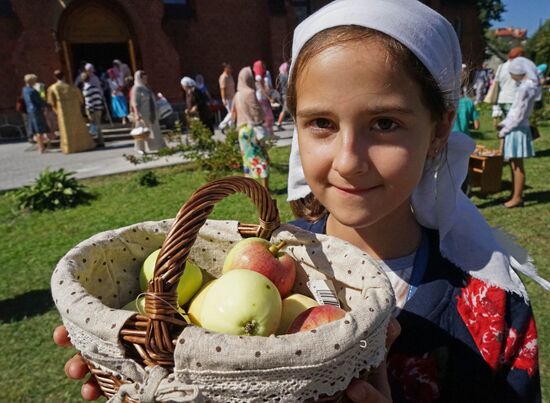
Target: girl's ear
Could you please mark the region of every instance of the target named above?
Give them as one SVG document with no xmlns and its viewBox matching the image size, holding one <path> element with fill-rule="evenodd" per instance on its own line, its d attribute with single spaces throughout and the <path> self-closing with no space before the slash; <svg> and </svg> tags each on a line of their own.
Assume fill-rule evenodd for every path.
<svg viewBox="0 0 550 403">
<path fill-rule="evenodd" d="M 432 158 L 438 155 L 443 149 L 447 143 L 456 114 L 456 110 L 452 109 L 452 110 L 445 112 L 441 120 L 435 123 L 435 127 L 432 136 L 431 142 L 428 151 L 428 157 Z"/>
</svg>

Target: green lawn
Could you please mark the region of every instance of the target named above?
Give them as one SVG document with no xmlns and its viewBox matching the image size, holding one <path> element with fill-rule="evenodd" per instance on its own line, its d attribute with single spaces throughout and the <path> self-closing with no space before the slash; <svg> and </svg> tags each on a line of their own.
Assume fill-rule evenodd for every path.
<svg viewBox="0 0 550 403">
<path fill-rule="evenodd" d="M 151 188 L 142 187 L 137 184 L 137 174 L 127 174 L 83 181 L 98 197 L 89 205 L 63 211 L 30 214 L 17 211 L 10 194 L 0 195 L 0 230 L 3 246 L 0 256 L 4 279 L 0 284 L 0 343 L 2 400 L 13 402 L 44 401 L 51 402 L 78 401 L 80 384 L 66 379 L 63 373 L 63 363 L 73 352 L 55 346 L 51 340 L 52 329 L 61 322 L 50 298 L 49 281 L 51 272 L 57 262 L 72 246 L 98 232 L 148 220 L 158 220 L 173 216 L 192 192 L 205 182 L 205 175 L 187 165 L 155 170 L 161 182 L 159 186 Z M 526 207 L 522 209 L 505 210 L 500 207 L 508 193 L 510 175 L 506 166 L 504 178 L 505 191 L 483 198 L 474 195 L 473 199 L 492 225 L 498 225 L 517 236 L 518 241 L 529 249 L 540 271 L 545 277 L 550 278 L 550 253 L 546 250 L 549 243 L 550 213 L 550 127 L 541 127 L 543 138 L 536 142 L 538 157 L 526 161 L 527 178 Z M 542 374 L 545 400 L 550 401 L 550 300 L 538 286 L 526 280 L 537 319 L 540 337 Z M 288 148 L 272 150 L 274 169 L 270 185 L 276 194 L 282 222 L 291 219 L 291 213 L 285 201 Z M 214 209 L 211 218 L 230 218 L 247 222 L 256 222 L 254 206 L 243 196 L 232 196 Z M 489 146 L 496 146 L 496 141 L 485 116 L 481 126 L 485 134 L 475 133 L 478 141 Z"/>
</svg>

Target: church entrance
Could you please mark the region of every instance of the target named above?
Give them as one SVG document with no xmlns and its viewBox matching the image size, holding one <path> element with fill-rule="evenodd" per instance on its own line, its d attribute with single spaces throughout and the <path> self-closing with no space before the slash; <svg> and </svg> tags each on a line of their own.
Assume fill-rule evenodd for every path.
<svg viewBox="0 0 550 403">
<path fill-rule="evenodd" d="M 103 73 L 112 66 L 112 60 L 118 59 L 127 64 L 135 72 L 137 65 L 135 43 L 132 27 L 128 24 L 129 18 L 122 7 L 112 0 L 74 0 L 63 13 L 60 20 L 58 32 L 59 40 L 62 45 L 63 63 L 66 75 L 70 82 L 74 82 L 84 63 L 92 63 L 99 75 Z"/>
</svg>

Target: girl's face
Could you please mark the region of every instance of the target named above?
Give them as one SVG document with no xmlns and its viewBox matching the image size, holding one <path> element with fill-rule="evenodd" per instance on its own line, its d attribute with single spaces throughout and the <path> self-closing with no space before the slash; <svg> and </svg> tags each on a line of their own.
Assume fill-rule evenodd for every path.
<svg viewBox="0 0 550 403">
<path fill-rule="evenodd" d="M 396 217 L 410 215 L 409 198 L 421 177 L 427 155 L 437 128 L 429 110 L 422 104 L 420 87 L 402 70 L 394 67 L 394 62 L 374 39 L 328 48 L 312 58 L 298 77 L 296 117 L 301 159 L 306 179 L 316 197 L 339 223 L 358 229 L 367 227 L 375 223 L 396 225 Z"/>
</svg>

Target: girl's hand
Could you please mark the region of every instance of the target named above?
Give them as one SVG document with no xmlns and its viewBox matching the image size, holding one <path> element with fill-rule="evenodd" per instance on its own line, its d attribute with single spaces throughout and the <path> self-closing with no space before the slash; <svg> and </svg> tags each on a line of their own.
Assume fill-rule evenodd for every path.
<svg viewBox="0 0 550 403">
<path fill-rule="evenodd" d="M 83 379 L 89 371 L 89 369 L 83 358 L 78 353 L 66 362 L 64 370 L 68 378 L 77 380 L 79 379 Z M 101 390 L 94 377 L 90 376 L 86 382 L 82 385 L 81 392 L 82 397 L 86 400 L 97 400 L 102 394 Z M 67 331 L 65 326 L 58 326 L 53 333 L 53 340 L 58 346 L 65 347 L 71 347 L 72 345 Z"/>
<path fill-rule="evenodd" d="M 386 362 L 384 361 L 378 368 L 369 374 L 367 379 L 354 379 L 350 384 L 346 390 L 346 395 L 353 403 L 391 403 L 392 401 L 390 388 L 387 376 Z M 391 346 L 401 332 L 401 328 L 398 321 L 392 317 L 389 322 L 386 343 L 386 349 L 389 350 Z"/>
</svg>

